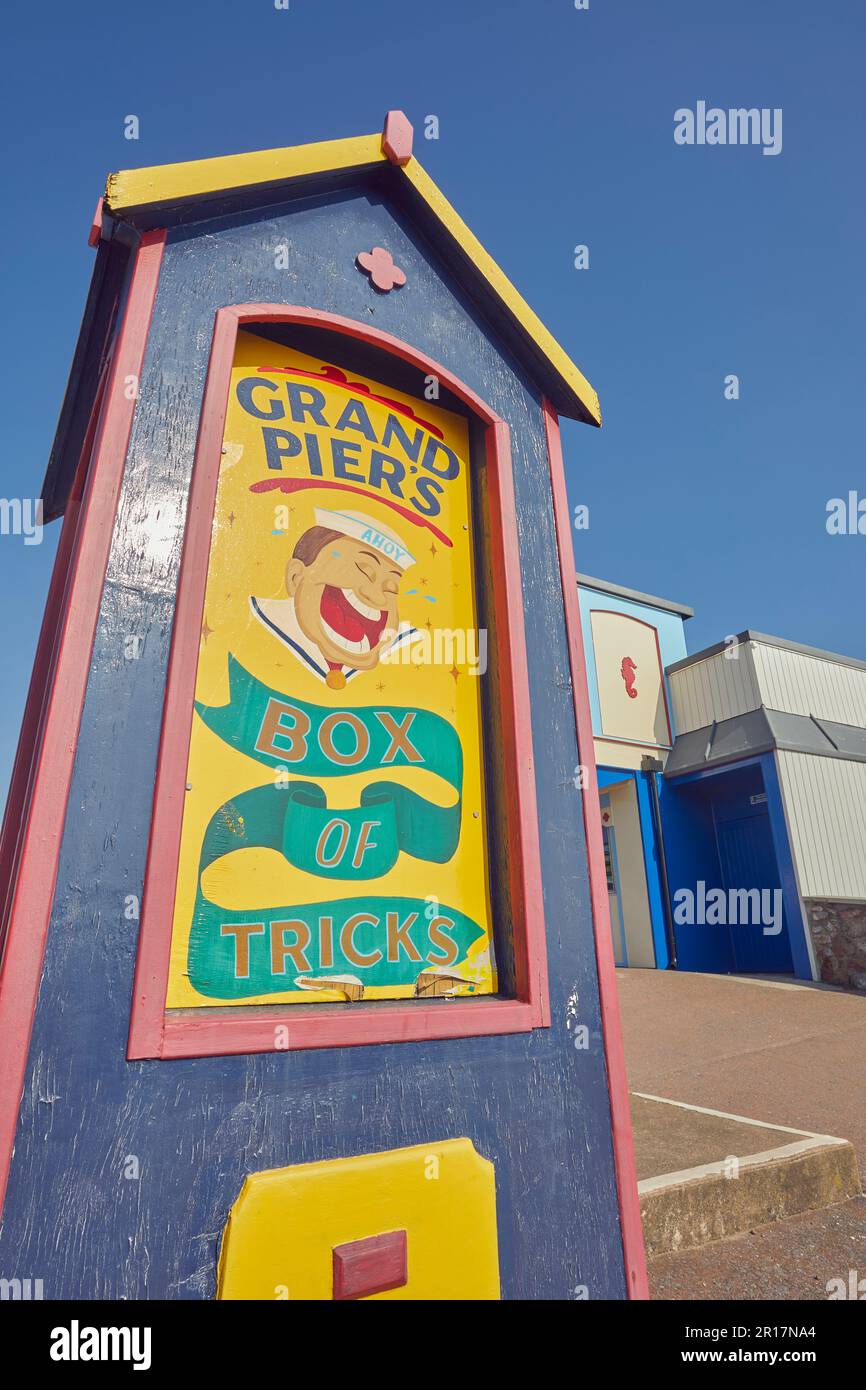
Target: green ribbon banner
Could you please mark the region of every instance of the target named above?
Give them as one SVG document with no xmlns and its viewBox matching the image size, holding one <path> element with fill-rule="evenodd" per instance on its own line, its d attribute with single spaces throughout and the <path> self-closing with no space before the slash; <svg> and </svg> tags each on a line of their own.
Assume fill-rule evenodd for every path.
<svg viewBox="0 0 866 1390">
<path fill-rule="evenodd" d="M 363 771 L 423 767 L 443 778 L 458 794 L 454 806 L 441 807 L 394 781 L 374 782 L 363 789 L 358 807 L 330 811 L 323 788 L 306 781 L 263 785 L 243 792 L 219 808 L 205 830 L 198 871 L 198 889 L 189 943 L 189 978 L 196 990 L 210 997 L 233 998 L 298 989 L 297 979 L 339 977 L 379 986 L 412 984 L 427 968 L 445 970 L 464 961 L 469 947 L 485 933 L 459 910 L 437 905 L 434 913 L 426 899 L 363 897 L 296 906 L 239 911 L 222 909 L 205 895 L 201 879 L 212 863 L 241 848 L 271 848 L 299 869 L 327 879 L 360 880 L 380 878 L 394 866 L 401 851 L 429 862 L 446 863 L 458 848 L 461 821 L 462 750 L 456 730 L 442 717 L 421 709 L 373 706 L 334 710 L 284 696 L 262 684 L 230 656 L 230 702 L 222 707 L 195 705 L 204 723 L 228 744 L 260 762 L 298 774 L 337 776 Z"/>
<path fill-rule="evenodd" d="M 484 934 L 481 928 L 461 912 L 440 904 L 435 916 L 427 918 L 428 906 L 422 899 L 366 897 L 252 911 L 225 911 L 200 896 L 196 907 L 189 945 L 189 976 L 194 988 L 207 997 L 231 999 L 298 990 L 305 979 L 340 989 L 347 979 L 365 986 L 411 985 L 429 969 L 443 971 L 465 960 L 468 948 Z"/>
<path fill-rule="evenodd" d="M 260 762 L 310 776 L 338 776 L 378 769 L 425 768 L 435 773 L 459 791 L 462 781 L 462 748 L 456 731 L 443 717 L 423 709 L 388 706 L 361 706 L 349 709 L 333 709 L 286 696 L 262 684 L 233 657 L 229 656 L 230 703 L 215 708 L 196 701 L 195 708 L 205 724 L 228 744 Z"/>
</svg>

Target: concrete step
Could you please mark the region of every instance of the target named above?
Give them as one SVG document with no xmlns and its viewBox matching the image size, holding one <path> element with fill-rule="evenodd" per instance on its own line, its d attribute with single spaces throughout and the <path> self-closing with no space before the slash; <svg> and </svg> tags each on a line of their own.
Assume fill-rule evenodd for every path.
<svg viewBox="0 0 866 1390">
<path fill-rule="evenodd" d="M 862 1193 L 855 1152 L 848 1140 L 780 1126 L 640 1093 L 632 1093 L 631 1099 L 640 1202 L 648 1257 L 689 1249 L 796 1215 L 844 1202 Z"/>
</svg>

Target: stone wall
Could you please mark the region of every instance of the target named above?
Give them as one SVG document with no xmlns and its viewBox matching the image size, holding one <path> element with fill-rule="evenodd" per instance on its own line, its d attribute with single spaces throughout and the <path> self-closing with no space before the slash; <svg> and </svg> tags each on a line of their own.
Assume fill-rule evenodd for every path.
<svg viewBox="0 0 866 1390">
<path fill-rule="evenodd" d="M 866 992 L 866 902 L 836 902 L 825 900 L 806 900 L 805 905 L 820 977 L 823 982 Z"/>
</svg>

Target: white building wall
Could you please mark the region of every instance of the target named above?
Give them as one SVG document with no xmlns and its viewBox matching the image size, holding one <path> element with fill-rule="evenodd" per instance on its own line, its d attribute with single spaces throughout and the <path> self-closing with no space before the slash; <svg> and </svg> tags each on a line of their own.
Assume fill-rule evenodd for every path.
<svg viewBox="0 0 866 1390">
<path fill-rule="evenodd" d="M 781 784 L 786 807 L 790 838 L 802 897 L 838 900 L 866 900 L 866 763 L 779 750 L 777 755 Z"/>
<path fill-rule="evenodd" d="M 747 642 L 727 650 L 738 655 L 721 652 L 672 673 L 669 678 L 675 731 L 683 734 L 764 706 L 768 709 L 833 721 L 866 728 L 866 669 L 836 660 L 813 656 L 763 642 Z"/>
<path fill-rule="evenodd" d="M 814 717 L 866 728 L 866 669 L 838 661 L 812 656 L 769 644 L 755 642 L 751 644 L 751 663 L 760 697 L 758 701 L 770 709 Z"/>
<path fill-rule="evenodd" d="M 686 733 L 758 708 L 761 702 L 753 664 L 751 643 L 744 643 L 730 649 L 736 656 L 721 652 L 672 673 L 669 678 L 674 726 L 676 734 Z"/>
</svg>

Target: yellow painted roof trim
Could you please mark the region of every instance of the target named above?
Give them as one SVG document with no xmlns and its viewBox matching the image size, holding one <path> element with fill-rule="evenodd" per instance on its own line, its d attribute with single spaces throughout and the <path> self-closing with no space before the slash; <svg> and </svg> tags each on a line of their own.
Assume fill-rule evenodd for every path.
<svg viewBox="0 0 866 1390">
<path fill-rule="evenodd" d="M 277 182 L 322 172 L 337 171 L 387 161 L 381 149 L 381 134 L 308 144 L 122 171 L 109 175 L 104 200 L 109 211 L 119 215 L 123 209 L 176 201 L 262 184 Z"/>
<path fill-rule="evenodd" d="M 414 156 L 403 168 L 403 172 L 443 225 L 458 242 L 507 308 L 578 397 L 596 424 L 600 426 L 602 417 L 597 393 L 515 288 L 504 273 L 467 226 Z"/>
<path fill-rule="evenodd" d="M 157 204 L 173 204 L 180 200 L 334 171 L 387 162 L 381 146 L 381 133 L 332 141 L 121 171 L 108 176 L 104 201 L 108 211 L 121 218 L 124 210 Z M 403 166 L 396 166 L 491 287 L 511 317 L 515 319 L 579 400 L 594 424 L 601 425 L 601 412 L 597 393 L 490 256 L 413 155 Z"/>
</svg>

